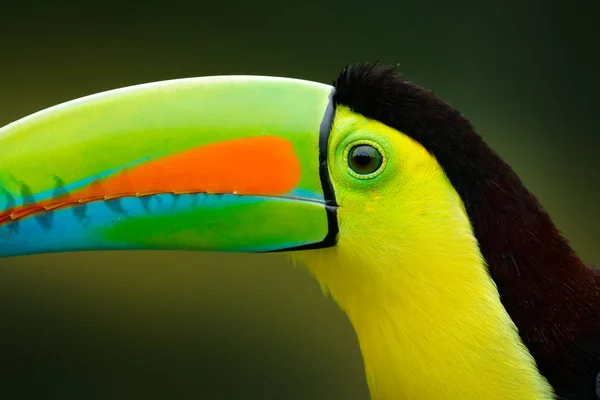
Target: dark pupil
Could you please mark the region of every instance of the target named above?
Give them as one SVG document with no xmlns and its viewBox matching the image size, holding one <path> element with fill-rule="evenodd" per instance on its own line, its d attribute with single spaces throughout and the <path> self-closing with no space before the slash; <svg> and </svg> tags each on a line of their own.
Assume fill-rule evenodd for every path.
<svg viewBox="0 0 600 400">
<path fill-rule="evenodd" d="M 359 145 L 351 149 L 349 160 L 350 167 L 357 173 L 362 174 L 369 174 L 374 172 L 381 166 L 382 158 L 378 150 L 371 146 L 367 145 Z"/>
</svg>

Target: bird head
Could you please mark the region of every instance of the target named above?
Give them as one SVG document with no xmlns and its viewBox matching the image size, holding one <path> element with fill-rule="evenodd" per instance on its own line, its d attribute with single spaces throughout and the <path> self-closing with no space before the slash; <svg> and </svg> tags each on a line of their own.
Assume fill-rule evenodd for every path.
<svg viewBox="0 0 600 400">
<path fill-rule="evenodd" d="M 332 85 L 285 78 L 250 76 L 226 76 L 183 79 L 139 85 L 92 95 L 40 111 L 0 129 L 0 257 L 57 252 L 100 250 L 178 250 L 232 252 L 282 252 L 305 265 L 347 313 L 357 331 L 373 398 L 422 398 L 551 399 L 555 394 L 592 393 L 600 352 L 599 283 L 593 272 L 582 264 L 544 210 L 507 164 L 485 144 L 464 116 L 430 92 L 407 81 L 393 68 L 370 63 L 346 67 Z"/>
</svg>

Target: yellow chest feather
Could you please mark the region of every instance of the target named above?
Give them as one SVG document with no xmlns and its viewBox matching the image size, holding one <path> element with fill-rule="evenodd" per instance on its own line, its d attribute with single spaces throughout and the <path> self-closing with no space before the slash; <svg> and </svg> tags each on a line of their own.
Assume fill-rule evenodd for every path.
<svg viewBox="0 0 600 400">
<path fill-rule="evenodd" d="M 500 302 L 498 292 L 477 254 L 458 247 L 437 252 L 430 249 L 412 258 L 414 263 L 401 275 L 370 276 L 363 272 L 365 259 L 354 250 L 342 255 L 344 245 L 340 244 L 339 248 L 314 252 L 308 264 L 311 270 L 347 314 L 356 330 L 364 360 L 368 382 L 373 400 L 424 399 L 548 400 L 554 398 L 549 384 L 538 372 L 534 361 L 520 340 L 517 330 Z M 366 257 L 378 264 L 372 267 L 380 271 L 384 268 L 408 268 L 400 263 L 394 264 L 393 255 L 384 261 L 372 256 Z M 345 276 L 334 278 L 333 269 L 346 272 Z"/>
</svg>

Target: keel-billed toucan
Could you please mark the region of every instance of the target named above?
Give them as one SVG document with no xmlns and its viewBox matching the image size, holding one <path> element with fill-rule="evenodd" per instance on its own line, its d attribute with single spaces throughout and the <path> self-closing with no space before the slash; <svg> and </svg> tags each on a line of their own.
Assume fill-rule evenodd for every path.
<svg viewBox="0 0 600 400">
<path fill-rule="evenodd" d="M 344 69 L 332 86 L 295 79 L 249 76 L 225 76 L 173 80 L 134 86 L 85 97 L 38 112 L 0 129 L 0 256 L 91 250 L 164 249 L 239 252 L 283 252 L 306 266 L 347 314 L 357 333 L 373 400 L 446 399 L 508 400 L 595 399 L 600 365 L 600 277 L 594 268 L 585 266 L 554 225 L 550 217 L 509 166 L 487 146 L 465 117 L 433 94 L 407 81 L 393 67 L 360 63 Z"/>
</svg>

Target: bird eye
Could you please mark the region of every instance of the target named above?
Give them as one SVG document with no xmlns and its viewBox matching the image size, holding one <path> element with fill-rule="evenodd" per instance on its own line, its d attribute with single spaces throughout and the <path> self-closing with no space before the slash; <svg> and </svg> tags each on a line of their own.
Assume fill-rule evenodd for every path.
<svg viewBox="0 0 600 400">
<path fill-rule="evenodd" d="M 366 144 L 361 144 L 351 148 L 348 154 L 348 163 L 350 168 L 358 175 L 370 175 L 377 171 L 382 165 L 383 161 L 383 157 L 377 148 Z"/>
</svg>

